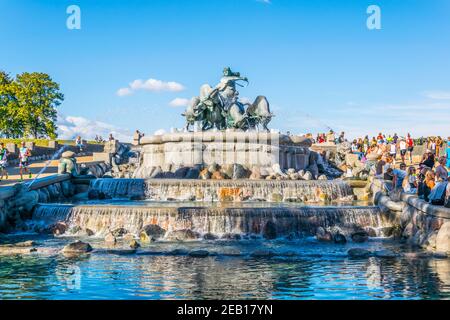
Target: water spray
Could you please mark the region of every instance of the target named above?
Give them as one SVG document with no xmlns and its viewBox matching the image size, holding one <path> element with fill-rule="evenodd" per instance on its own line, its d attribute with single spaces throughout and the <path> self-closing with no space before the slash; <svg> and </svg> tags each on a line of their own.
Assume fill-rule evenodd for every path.
<svg viewBox="0 0 450 320">
<path fill-rule="evenodd" d="M 56 160 L 64 151 L 68 146 L 66 143 L 65 145 L 60 148 L 45 164 L 44 166 L 38 173 L 35 177 L 27 186 L 27 190 L 29 191 L 31 187 L 34 183 L 45 170 L 46 170 L 53 160 Z"/>
<path fill-rule="evenodd" d="M 321 120 L 316 117 L 312 116 L 309 114 L 305 112 L 301 111 L 300 112 L 302 113 L 307 117 L 313 120 L 314 120 L 322 126 L 334 132 L 336 132 L 336 131 L 332 129 L 333 128 L 329 126 Z"/>
</svg>

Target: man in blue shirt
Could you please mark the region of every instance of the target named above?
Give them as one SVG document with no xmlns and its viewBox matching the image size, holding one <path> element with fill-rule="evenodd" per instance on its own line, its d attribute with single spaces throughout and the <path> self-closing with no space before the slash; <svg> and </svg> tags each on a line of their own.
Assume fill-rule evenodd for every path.
<svg viewBox="0 0 450 320">
<path fill-rule="evenodd" d="M 394 177 L 393 184 L 396 190 L 402 188 L 404 178 L 405 178 L 407 174 L 406 169 L 406 165 L 405 163 L 401 163 L 400 165 L 400 169 L 394 169 L 393 172 Z"/>
</svg>

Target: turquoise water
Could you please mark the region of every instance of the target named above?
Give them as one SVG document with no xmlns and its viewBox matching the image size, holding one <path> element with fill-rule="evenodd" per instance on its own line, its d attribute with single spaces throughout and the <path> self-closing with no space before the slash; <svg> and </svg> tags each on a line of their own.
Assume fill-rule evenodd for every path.
<svg viewBox="0 0 450 320">
<path fill-rule="evenodd" d="M 156 243 L 145 246 L 136 252 L 122 251 L 120 245 L 114 250 L 105 249 L 101 240 L 88 239 L 96 251 L 88 255 L 77 257 L 65 257 L 57 252 L 74 238 L 48 238 L 41 236 L 26 235 L 7 239 L 7 241 L 33 239 L 52 252 L 47 253 L 17 256 L 0 256 L 0 299 L 7 299 L 305 299 L 450 299 L 450 259 L 412 258 L 401 257 L 390 259 L 372 257 L 363 259 L 353 259 L 346 256 L 348 248 L 360 247 L 372 250 L 389 249 L 400 253 L 412 250 L 388 239 L 372 239 L 364 244 L 353 244 L 340 245 L 321 243 L 309 238 L 292 241 L 282 240 L 267 241 L 259 240 L 223 241 L 199 241 L 184 243 Z M 211 255 L 204 258 L 188 257 L 187 252 L 195 249 L 207 249 Z M 252 253 L 260 249 L 271 250 L 276 256 L 268 257 L 253 257 Z"/>
</svg>

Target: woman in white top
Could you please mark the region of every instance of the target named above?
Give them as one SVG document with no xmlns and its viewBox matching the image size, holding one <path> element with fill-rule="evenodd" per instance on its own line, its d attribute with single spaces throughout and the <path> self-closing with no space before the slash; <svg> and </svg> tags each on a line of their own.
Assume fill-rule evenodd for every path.
<svg viewBox="0 0 450 320">
<path fill-rule="evenodd" d="M 407 144 L 405 140 L 403 138 L 401 141 L 400 139 L 399 146 L 400 152 L 402 160 L 402 163 L 405 163 L 405 157 L 407 150 Z"/>
<path fill-rule="evenodd" d="M 397 149 L 396 144 L 392 143 L 391 145 L 390 143 L 390 149 L 389 153 L 390 155 L 393 159 L 393 162 L 395 166 L 396 161 L 396 157 Z"/>
</svg>

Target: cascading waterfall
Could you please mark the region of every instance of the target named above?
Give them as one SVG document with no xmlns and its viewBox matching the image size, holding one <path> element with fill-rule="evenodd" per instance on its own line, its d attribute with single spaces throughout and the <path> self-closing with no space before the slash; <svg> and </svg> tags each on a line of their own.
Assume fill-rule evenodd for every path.
<svg viewBox="0 0 450 320">
<path fill-rule="evenodd" d="M 344 200 L 348 201 L 354 199 L 351 187 L 345 181 L 307 181 L 261 180 L 194 180 L 160 179 L 145 180 L 141 179 L 96 179 L 91 184 L 90 189 L 99 191 L 112 198 L 144 198 L 159 201 L 176 200 L 187 201 L 231 201 L 256 200 L 273 202 L 288 201 L 316 202 L 330 200 Z"/>
<path fill-rule="evenodd" d="M 143 199 L 145 196 L 145 179 L 96 179 L 91 182 L 90 190 L 95 190 L 100 192 L 111 198 L 120 198 Z"/>
<path fill-rule="evenodd" d="M 124 228 L 130 233 L 137 235 L 145 225 L 156 224 L 168 231 L 189 229 L 200 234 L 211 233 L 219 236 L 227 233 L 244 234 L 261 234 L 269 222 L 275 227 L 278 236 L 285 236 L 293 233 L 311 235 L 315 233 L 318 227 L 329 228 L 339 227 L 344 233 L 367 227 L 375 229 L 393 226 L 393 218 L 383 213 L 376 207 L 267 207 L 261 208 L 229 207 L 178 207 L 156 206 L 151 207 L 118 205 L 114 206 L 85 205 L 81 206 L 65 205 L 40 205 L 36 208 L 32 218 L 33 226 L 42 228 L 58 222 L 65 222 L 69 228 L 76 227 L 92 230 L 97 236 L 104 236 L 109 232 L 119 228 Z"/>
</svg>

